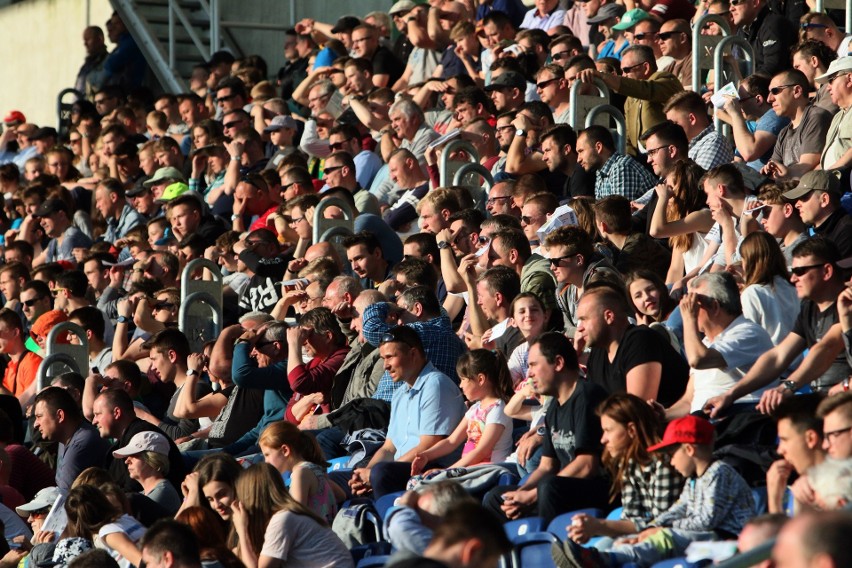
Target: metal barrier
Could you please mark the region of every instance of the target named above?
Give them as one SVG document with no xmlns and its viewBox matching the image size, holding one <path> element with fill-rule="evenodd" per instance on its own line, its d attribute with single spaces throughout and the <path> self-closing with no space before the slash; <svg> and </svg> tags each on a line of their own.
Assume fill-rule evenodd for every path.
<svg viewBox="0 0 852 568">
<path fill-rule="evenodd" d="M 825 0 L 816 0 L 815 8 L 814 12 L 825 12 L 826 8 L 833 9 L 838 9 L 845 10 L 845 21 L 844 30 L 847 35 L 852 31 L 852 0 Z"/>
<path fill-rule="evenodd" d="M 354 220 L 357 212 L 352 210 L 351 205 L 342 199 L 333 196 L 333 198 L 323 199 L 315 208 L 312 239 L 314 243 L 323 242 L 323 235 L 327 234 L 331 228 L 340 228 L 352 234 L 354 231 Z M 343 213 L 344 219 L 328 219 L 324 217 L 324 212 L 331 207 L 338 207 Z"/>
<path fill-rule="evenodd" d="M 192 352 L 200 352 L 202 347 L 205 342 L 216 338 L 222 332 L 223 310 L 223 279 L 218 266 L 212 261 L 203 258 L 190 261 L 186 266 L 181 276 L 181 302 L 178 321 L 180 330 L 187 336 Z M 213 276 L 213 280 L 201 280 L 193 279 L 192 274 L 201 269 L 208 269 Z"/>
<path fill-rule="evenodd" d="M 451 179 L 454 179 L 456 171 L 464 165 L 468 163 L 479 164 L 479 158 L 478 153 L 470 143 L 461 139 L 455 139 L 446 144 L 442 150 L 439 163 L 439 181 L 441 187 L 446 187 Z M 451 161 L 450 158 L 451 153 L 463 150 L 468 154 L 468 162 Z"/>
<path fill-rule="evenodd" d="M 721 15 L 715 14 L 705 14 L 698 19 L 692 30 L 692 90 L 701 93 L 701 69 L 707 70 L 714 69 L 713 62 L 714 52 L 718 52 L 718 44 L 725 38 L 731 36 L 731 32 L 728 21 Z M 706 23 L 715 23 L 719 25 L 723 32 L 722 36 L 712 36 L 700 34 Z M 719 75 L 717 72 L 716 81 L 716 87 L 719 88 Z M 702 67 L 702 61 L 706 66 Z"/>
<path fill-rule="evenodd" d="M 571 85 L 570 92 L 570 98 L 568 124 L 577 131 L 583 128 L 586 123 L 586 117 L 591 109 L 602 104 L 610 104 L 610 95 L 609 90 L 605 83 L 599 78 L 595 78 L 593 84 L 598 90 L 600 96 L 580 95 L 579 90 L 586 84 L 576 81 Z M 608 126 L 608 124 L 603 124 L 603 126 Z"/>
<path fill-rule="evenodd" d="M 38 369 L 37 376 L 37 387 L 39 391 L 48 385 L 51 378 L 69 370 L 84 375 L 88 374 L 88 342 L 85 330 L 79 325 L 69 322 L 62 322 L 53 327 L 47 337 L 45 345 L 45 355 Z M 60 343 L 58 340 L 61 335 L 70 332 L 77 336 L 80 344 Z M 58 365 L 64 365 L 59 372 L 50 372 Z"/>
<path fill-rule="evenodd" d="M 737 46 L 743 49 L 747 57 L 745 60 L 748 71 L 745 76 L 751 75 L 754 70 L 754 52 L 752 46 L 743 38 L 739 36 L 727 36 L 722 39 L 717 46 L 714 55 L 714 72 L 717 82 L 718 82 L 722 75 L 724 53 L 727 48 Z M 714 125 L 716 130 L 722 134 L 723 124 L 717 113 L 714 113 Z M 724 125 L 726 135 L 727 135 L 728 125 Z"/>
<path fill-rule="evenodd" d="M 596 106 L 590 110 L 586 117 L 585 124 L 586 128 L 590 127 L 594 122 L 598 115 L 604 114 L 609 115 L 610 119 L 616 123 L 616 130 L 617 134 L 616 139 L 618 152 L 622 154 L 626 154 L 626 123 L 625 118 L 621 111 L 612 105 L 606 104 Z"/>
<path fill-rule="evenodd" d="M 482 165 L 478 163 L 468 163 L 462 165 L 456 172 L 452 184 L 454 186 L 462 186 L 468 188 L 474 203 L 474 207 L 484 212 L 488 193 L 494 184 L 493 178 L 490 171 Z M 476 183 L 466 183 L 464 179 L 472 174 L 476 176 Z M 480 184 L 478 178 L 481 176 L 484 180 L 484 186 Z"/>
<path fill-rule="evenodd" d="M 57 129 L 60 140 L 67 137 L 71 127 L 71 111 L 74 103 L 81 100 L 85 99 L 84 94 L 73 88 L 66 88 L 59 93 L 57 99 Z M 64 102 L 65 97 L 72 94 L 75 96 L 75 100 L 71 102 Z"/>
</svg>

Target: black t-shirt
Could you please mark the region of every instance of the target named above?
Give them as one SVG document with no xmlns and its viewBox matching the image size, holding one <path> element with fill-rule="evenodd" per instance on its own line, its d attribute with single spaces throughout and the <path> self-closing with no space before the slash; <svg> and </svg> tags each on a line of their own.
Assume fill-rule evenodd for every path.
<svg viewBox="0 0 852 568">
<path fill-rule="evenodd" d="M 600 455 L 602 450 L 600 442 L 602 435 L 600 420 L 594 411 L 608 395 L 600 386 L 586 380 L 579 380 L 574 391 L 568 400 L 561 406 L 555 398 L 546 412 L 542 455 L 559 461 L 559 471 L 573 461 L 577 455 L 584 454 Z"/>
<path fill-rule="evenodd" d="M 263 414 L 264 389 L 254 389 L 240 388 L 234 385 L 222 391 L 222 395 L 228 397 L 228 402 L 212 425 L 208 441 L 210 448 L 220 448 L 225 447 L 236 441 L 258 424 Z"/>
<path fill-rule="evenodd" d="M 254 274 L 250 279 L 248 285 L 239 299 L 239 311 L 240 315 L 253 311 L 271 312 L 281 296 L 280 284 L 287 269 L 289 259 L 283 257 L 263 258 L 251 250 L 244 250 L 239 257 Z"/>
<path fill-rule="evenodd" d="M 404 71 L 405 65 L 387 48 L 380 46 L 376 51 L 372 57 L 373 75 L 389 75 L 388 87 L 393 86 L 396 81 L 400 78 Z"/>
<path fill-rule="evenodd" d="M 833 213 L 818 227 L 814 227 L 815 234 L 832 241 L 838 248 L 842 258 L 846 258 L 852 255 L 852 218 L 846 213 L 844 209 L 840 208 Z"/>
<path fill-rule="evenodd" d="M 610 394 L 626 392 L 626 374 L 636 366 L 650 362 L 659 362 L 662 367 L 659 390 L 656 398 L 662 405 L 667 407 L 679 400 L 685 390 L 689 375 L 689 365 L 684 359 L 661 334 L 645 326 L 631 326 L 626 331 L 620 342 L 614 360 L 610 363 L 606 348 L 591 348 L 587 369 L 587 375 L 590 380 L 601 386 Z"/>
<path fill-rule="evenodd" d="M 138 433 L 151 431 L 166 435 L 159 428 L 137 417 L 127 428 L 118 442 L 108 451 L 107 464 L 107 469 L 114 481 L 126 490 L 136 492 L 141 491 L 141 486 L 135 481 L 130 478 L 124 459 L 114 458 L 111 452 L 128 445 L 132 437 Z M 166 477 L 176 488 L 180 488 L 187 473 L 185 463 L 181 454 L 174 442 L 167 435 L 169 446 L 169 470 Z"/>
<path fill-rule="evenodd" d="M 495 342 L 497 349 L 501 351 L 507 359 L 509 358 L 516 347 L 522 344 L 525 340 L 520 330 L 514 326 L 508 326 L 504 334 L 499 337 Z"/>
<path fill-rule="evenodd" d="M 811 300 L 802 300 L 799 314 L 791 331 L 805 340 L 808 350 L 812 347 L 828 332 L 830 328 L 838 322 L 838 317 L 836 304 L 832 303 L 828 309 L 820 311 L 818 305 Z M 843 352 L 841 352 L 836 358 L 829 369 L 820 377 L 810 385 L 817 390 L 822 390 L 835 384 L 849 376 L 852 371 Z"/>
</svg>

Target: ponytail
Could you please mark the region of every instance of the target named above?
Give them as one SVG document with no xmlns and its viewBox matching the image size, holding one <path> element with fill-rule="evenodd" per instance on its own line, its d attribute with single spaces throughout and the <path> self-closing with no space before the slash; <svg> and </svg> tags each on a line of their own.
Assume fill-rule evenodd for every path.
<svg viewBox="0 0 852 568">
<path fill-rule="evenodd" d="M 477 349 L 461 354 L 456 367 L 458 376 L 471 378 L 481 373 L 485 375 L 493 387 L 495 396 L 507 403 L 514 393 L 513 382 L 505 357 L 499 350 L 495 351 L 484 349 Z"/>
</svg>

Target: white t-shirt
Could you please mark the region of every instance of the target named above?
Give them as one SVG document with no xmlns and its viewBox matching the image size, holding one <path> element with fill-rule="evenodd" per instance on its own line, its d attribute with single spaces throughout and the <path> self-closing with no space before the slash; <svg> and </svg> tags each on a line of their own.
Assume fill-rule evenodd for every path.
<svg viewBox="0 0 852 568">
<path fill-rule="evenodd" d="M 124 533 L 134 544 L 139 542 L 146 532 L 146 528 L 142 525 L 133 517 L 125 514 L 114 522 L 103 526 L 99 531 L 94 543 L 96 547 L 106 550 L 116 561 L 121 568 L 132 568 L 133 566 L 128 559 L 124 558 L 119 552 L 109 547 L 104 540 L 106 536 L 115 533 Z"/>
<path fill-rule="evenodd" d="M 789 333 L 795 322 L 800 310 L 800 302 L 795 289 L 790 283 L 780 276 L 776 276 L 772 285 L 751 285 L 742 292 L 741 299 L 743 314 L 745 318 L 756 323 L 768 332 L 774 345 L 778 345 Z"/>
<path fill-rule="evenodd" d="M 354 564 L 350 553 L 338 536 L 330 529 L 322 526 L 309 517 L 285 511 L 280 511 L 272 517 L 265 531 L 264 542 L 260 555 L 281 560 L 284 566 L 304 568 L 352 568 Z"/>
<path fill-rule="evenodd" d="M 758 358 L 773 347 L 772 341 L 766 330 L 740 315 L 721 333 L 713 341 L 703 340 L 706 346 L 715 350 L 724 357 L 727 367 L 710 369 L 692 369 L 694 392 L 690 412 L 701 410 L 708 399 L 722 394 L 743 378 Z M 764 389 L 760 389 L 737 400 L 737 403 L 751 402 L 757 404 Z"/>
</svg>

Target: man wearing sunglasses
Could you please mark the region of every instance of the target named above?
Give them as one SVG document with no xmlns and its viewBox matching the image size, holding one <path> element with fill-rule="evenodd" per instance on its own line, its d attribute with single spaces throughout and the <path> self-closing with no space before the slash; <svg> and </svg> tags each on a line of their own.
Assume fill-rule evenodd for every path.
<svg viewBox="0 0 852 568">
<path fill-rule="evenodd" d="M 734 25 L 738 28 L 737 33 L 751 44 L 754 51 L 754 71 L 772 75 L 776 74 L 789 67 L 789 59 L 791 48 L 797 40 L 797 34 L 792 22 L 782 15 L 771 12 L 768 0 L 731 0 L 730 5 L 730 10 Z"/>
<path fill-rule="evenodd" d="M 331 153 L 346 152 L 350 154 L 354 163 L 352 174 L 361 188 L 369 188 L 376 174 L 383 164 L 381 160 L 375 152 L 364 149 L 361 144 L 362 137 L 357 127 L 349 124 L 338 124 L 329 131 L 329 148 Z M 336 184 L 329 183 L 330 188 Z M 328 171 L 327 163 L 324 171 Z M 355 188 L 346 186 L 351 190 Z"/>
<path fill-rule="evenodd" d="M 347 150 L 336 150 L 332 155 L 326 158 L 324 165 L 324 172 L 323 176 L 328 188 L 342 187 L 352 193 L 357 211 L 354 213 L 381 215 L 380 208 L 377 198 L 360 183 L 358 175 L 358 168 L 352 154 Z M 377 159 L 375 153 L 367 152 L 372 156 Z M 369 174 L 369 167 L 366 172 Z"/>
<path fill-rule="evenodd" d="M 827 133 L 825 147 L 821 159 L 821 166 L 823 170 L 846 168 L 852 164 L 852 110 L 852 56 L 847 56 L 838 59 L 831 63 L 827 72 L 823 75 L 816 78 L 816 82 L 827 85 L 833 102 L 842 110 L 835 115 Z"/>
<path fill-rule="evenodd" d="M 837 299 L 844 289 L 843 277 L 837 264 L 841 257 L 837 247 L 826 238 L 814 237 L 799 244 L 793 251 L 792 281 L 802 302 L 798 317 L 791 331 L 779 344 L 760 356 L 748 372 L 726 392 L 706 401 L 703 410 L 715 418 L 735 401 L 751 392 L 766 388 L 757 407 L 763 414 L 771 414 L 782 400 L 809 383 L 812 390 L 825 393 L 834 385 L 840 383 L 852 373 L 852 369 L 845 357 L 841 328 L 838 322 Z M 797 368 L 778 384 L 793 363 L 807 348 L 808 354 Z"/>
<path fill-rule="evenodd" d="M 224 115 L 237 109 L 243 109 L 247 103 L 247 95 L 245 85 L 241 80 L 235 77 L 225 77 L 216 87 L 216 103 L 218 108 Z"/>
<path fill-rule="evenodd" d="M 804 15 L 800 26 L 803 39 L 813 39 L 822 42 L 832 50 L 836 52 L 839 58 L 848 56 L 852 50 L 852 34 L 840 31 L 836 24 L 828 14 L 817 12 L 811 12 Z"/>
</svg>

